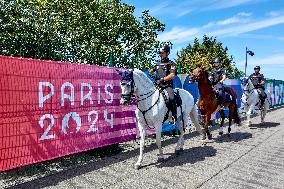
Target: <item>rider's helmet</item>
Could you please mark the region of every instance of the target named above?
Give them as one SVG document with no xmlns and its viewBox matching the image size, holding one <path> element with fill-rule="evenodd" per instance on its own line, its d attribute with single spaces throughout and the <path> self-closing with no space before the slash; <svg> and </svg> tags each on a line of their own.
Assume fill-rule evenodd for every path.
<svg viewBox="0 0 284 189">
<path fill-rule="evenodd" d="M 170 46 L 168 45 L 164 45 L 166 46 L 161 47 L 159 52 L 161 53 L 162 52 L 167 52 L 165 53 L 170 54 Z"/>
<path fill-rule="evenodd" d="M 219 57 L 218 57 L 214 59 L 213 63 L 221 63 L 222 59 Z"/>
<path fill-rule="evenodd" d="M 255 66 L 254 69 L 255 71 L 256 69 L 260 70 L 260 66 Z"/>
</svg>

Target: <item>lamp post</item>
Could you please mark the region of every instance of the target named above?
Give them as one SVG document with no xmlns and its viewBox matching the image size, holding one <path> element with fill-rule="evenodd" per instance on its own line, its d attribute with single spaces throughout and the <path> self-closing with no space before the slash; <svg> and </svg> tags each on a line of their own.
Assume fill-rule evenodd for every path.
<svg viewBox="0 0 284 189">
<path fill-rule="evenodd" d="M 245 68 L 245 76 L 247 76 L 246 72 L 247 66 L 247 54 L 251 55 L 249 56 L 254 56 L 254 52 L 250 50 L 248 50 L 247 46 L 246 49 L 246 55 Z"/>
</svg>

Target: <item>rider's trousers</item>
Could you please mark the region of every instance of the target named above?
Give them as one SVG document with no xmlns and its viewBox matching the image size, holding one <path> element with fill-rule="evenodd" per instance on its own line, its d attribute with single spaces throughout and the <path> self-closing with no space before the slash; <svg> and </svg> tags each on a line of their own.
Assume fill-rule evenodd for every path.
<svg viewBox="0 0 284 189">
<path fill-rule="evenodd" d="M 174 96 L 174 91 L 172 87 L 168 87 L 164 89 L 167 91 L 169 99 L 169 107 L 170 105 L 169 109 L 173 112 L 172 113 L 176 120 L 177 118 L 177 111 L 176 100 Z"/>
</svg>

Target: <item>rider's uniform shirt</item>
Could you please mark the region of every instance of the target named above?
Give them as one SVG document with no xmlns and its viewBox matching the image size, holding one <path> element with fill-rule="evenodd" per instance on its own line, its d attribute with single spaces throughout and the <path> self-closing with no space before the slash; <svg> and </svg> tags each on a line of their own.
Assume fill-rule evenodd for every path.
<svg viewBox="0 0 284 189">
<path fill-rule="evenodd" d="M 254 73 L 250 75 L 249 78 L 252 82 L 256 89 L 257 88 L 262 88 L 264 87 L 258 84 L 263 80 L 264 80 L 264 78 L 263 74 L 257 73 L 259 74 Z"/>
<path fill-rule="evenodd" d="M 221 80 L 222 80 L 223 75 L 226 75 L 226 72 L 224 68 L 220 67 L 218 68 L 213 68 L 211 72 L 211 76 L 213 77 L 213 83 L 211 84 L 215 85 Z"/>
<path fill-rule="evenodd" d="M 156 76 L 156 80 L 160 80 L 160 79 L 165 77 L 169 75 L 171 73 L 175 73 L 173 74 L 177 75 L 176 64 L 172 61 L 167 58 L 157 62 L 153 70 L 157 72 Z M 161 87 L 173 87 L 173 81 L 171 80 L 167 80 L 169 81 L 162 81 L 160 84 Z"/>
</svg>

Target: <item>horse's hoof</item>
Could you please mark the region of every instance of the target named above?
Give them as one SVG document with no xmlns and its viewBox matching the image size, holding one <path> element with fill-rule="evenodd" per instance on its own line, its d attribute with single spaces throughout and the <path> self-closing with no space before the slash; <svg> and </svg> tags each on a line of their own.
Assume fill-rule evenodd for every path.
<svg viewBox="0 0 284 189">
<path fill-rule="evenodd" d="M 162 157 L 158 157 L 157 163 L 158 162 L 159 163 L 164 162 L 164 158 Z"/>
<path fill-rule="evenodd" d="M 223 131 L 221 131 L 220 133 L 219 131 L 219 135 L 223 135 Z"/>
<path fill-rule="evenodd" d="M 178 149 L 180 150 L 175 150 L 175 155 L 178 155 L 176 156 L 181 155 L 179 154 L 183 152 L 183 148 Z"/>
<path fill-rule="evenodd" d="M 201 141 L 206 140 L 206 134 L 202 134 L 202 136 L 200 138 Z"/>
<path fill-rule="evenodd" d="M 212 134 L 210 134 L 206 137 L 208 137 L 208 140 L 212 140 Z"/>
<path fill-rule="evenodd" d="M 141 167 L 141 165 L 139 165 L 135 164 L 134 168 L 137 170 L 139 170 Z"/>
<path fill-rule="evenodd" d="M 230 133 L 227 133 L 227 137 L 230 138 L 231 137 Z"/>
<path fill-rule="evenodd" d="M 180 155 L 180 150 L 175 150 L 175 155 L 178 155 L 176 156 Z"/>
</svg>

